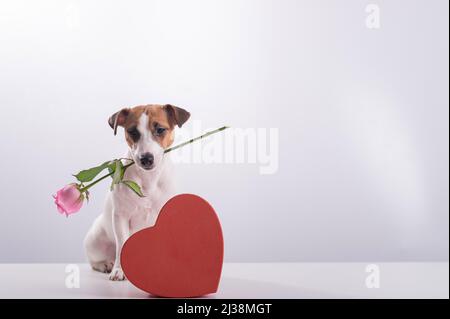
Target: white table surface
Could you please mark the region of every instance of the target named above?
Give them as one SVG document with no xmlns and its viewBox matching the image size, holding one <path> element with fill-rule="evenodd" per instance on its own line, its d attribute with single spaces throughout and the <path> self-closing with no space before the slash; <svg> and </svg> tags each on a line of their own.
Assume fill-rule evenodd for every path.
<svg viewBox="0 0 450 319">
<path fill-rule="evenodd" d="M 224 264 L 219 290 L 216 294 L 207 296 L 207 298 L 449 298 L 449 267 L 448 263 L 378 263 L 380 274 L 380 288 L 366 288 L 367 267 L 368 263 L 228 263 Z M 122 282 L 110 282 L 107 275 L 92 271 L 87 264 L 78 264 L 80 277 L 80 288 L 66 288 L 66 279 L 70 274 L 65 272 L 67 264 L 0 264 L 0 298 L 153 298 L 126 281 Z"/>
</svg>

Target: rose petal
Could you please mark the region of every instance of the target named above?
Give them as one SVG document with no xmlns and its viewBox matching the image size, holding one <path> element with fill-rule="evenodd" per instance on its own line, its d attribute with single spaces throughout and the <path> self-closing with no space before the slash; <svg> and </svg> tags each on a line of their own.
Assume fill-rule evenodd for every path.
<svg viewBox="0 0 450 319">
<path fill-rule="evenodd" d="M 77 184 L 70 184 L 57 191 L 56 195 L 53 195 L 54 201 L 57 208 L 58 212 L 67 216 L 74 213 L 78 212 L 81 208 L 83 204 L 84 197 L 79 190 Z"/>
</svg>

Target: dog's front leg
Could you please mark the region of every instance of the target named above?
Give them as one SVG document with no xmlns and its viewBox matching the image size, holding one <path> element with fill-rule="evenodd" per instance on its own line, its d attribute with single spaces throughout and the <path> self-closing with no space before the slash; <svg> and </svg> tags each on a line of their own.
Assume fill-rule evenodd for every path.
<svg viewBox="0 0 450 319">
<path fill-rule="evenodd" d="M 125 278 L 120 262 L 120 255 L 122 247 L 125 242 L 128 238 L 130 234 L 129 223 L 128 219 L 118 212 L 115 209 L 112 214 L 112 219 L 113 229 L 115 240 L 115 260 L 114 265 L 109 277 L 110 280 L 117 281 L 124 280 Z"/>
</svg>

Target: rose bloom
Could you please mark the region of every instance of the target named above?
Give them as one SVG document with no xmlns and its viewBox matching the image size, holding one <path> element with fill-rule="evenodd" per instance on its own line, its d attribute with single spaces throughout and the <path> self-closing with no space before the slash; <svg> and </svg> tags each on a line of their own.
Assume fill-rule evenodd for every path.
<svg viewBox="0 0 450 319">
<path fill-rule="evenodd" d="M 59 213 L 64 214 L 67 216 L 74 213 L 78 212 L 81 208 L 83 204 L 84 197 L 78 188 L 76 184 L 70 184 L 57 191 L 56 195 L 52 195 L 55 200 L 54 202 L 56 205 Z"/>
</svg>

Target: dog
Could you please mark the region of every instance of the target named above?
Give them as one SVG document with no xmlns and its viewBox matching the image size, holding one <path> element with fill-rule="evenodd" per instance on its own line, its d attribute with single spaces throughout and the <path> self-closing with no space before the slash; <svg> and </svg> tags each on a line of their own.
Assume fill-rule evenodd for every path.
<svg viewBox="0 0 450 319">
<path fill-rule="evenodd" d="M 119 126 L 124 128 L 128 152 L 122 164 L 131 163 L 127 159 L 133 160 L 135 164 L 127 168 L 123 180 L 132 180 L 139 184 L 145 197 L 139 197 L 125 185 L 121 184 L 116 185 L 107 197 L 103 213 L 97 217 L 84 239 L 84 246 L 89 263 L 94 270 L 110 274 L 109 279 L 115 281 L 126 280 L 120 262 L 120 255 L 123 244 L 131 235 L 140 230 L 154 225 L 161 208 L 175 193 L 170 160 L 164 154 L 164 150 L 171 146 L 174 140 L 174 130 L 176 126 L 181 127 L 190 118 L 190 113 L 182 108 L 167 104 L 165 105 L 147 105 L 130 108 L 125 108 L 115 113 L 109 118 L 108 122 L 116 135 Z"/>
</svg>

